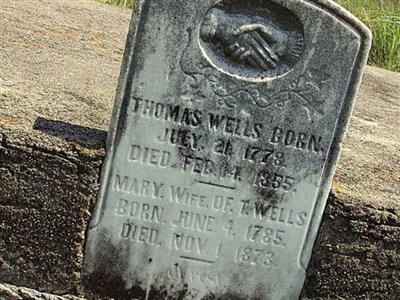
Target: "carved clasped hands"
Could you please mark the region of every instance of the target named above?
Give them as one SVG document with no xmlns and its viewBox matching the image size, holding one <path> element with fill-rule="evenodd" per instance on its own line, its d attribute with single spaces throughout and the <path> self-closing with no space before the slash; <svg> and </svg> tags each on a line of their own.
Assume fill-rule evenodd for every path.
<svg viewBox="0 0 400 300">
<path fill-rule="evenodd" d="M 201 38 L 206 41 L 222 46 L 224 53 L 238 63 L 244 64 L 265 71 L 271 70 L 276 68 L 282 57 L 287 50 L 289 36 L 286 32 L 281 30 L 267 20 L 257 17 L 250 18 L 245 16 L 227 13 L 217 8 L 213 8 L 207 15 L 201 29 Z"/>
</svg>

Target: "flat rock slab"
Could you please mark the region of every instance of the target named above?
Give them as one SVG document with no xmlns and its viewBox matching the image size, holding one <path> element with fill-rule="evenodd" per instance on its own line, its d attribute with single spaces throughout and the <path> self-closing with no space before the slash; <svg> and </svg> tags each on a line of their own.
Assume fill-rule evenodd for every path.
<svg viewBox="0 0 400 300">
<path fill-rule="evenodd" d="M 98 187 L 98 179 L 104 151 L 107 126 L 121 60 L 129 15 L 128 11 L 101 4 L 96 1 L 41 1 L 25 2 L 3 1 L 1 9 L 2 19 L 0 85 L 0 127 L 0 229 L 0 281 L 20 286 L 27 286 L 50 292 L 63 294 L 75 289 L 80 280 L 86 227 Z"/>
<path fill-rule="evenodd" d="M 115 89 L 130 12 L 91 1 L 40 1 L 18 2 L 4 0 L 3 5 L 3 33 L 1 43 L 2 67 L 0 76 L 2 80 L 0 117 L 2 142 L 1 150 L 0 209 L 0 281 L 59 294 L 76 293 L 81 275 L 84 239 L 84 234 L 98 187 L 100 164 L 104 154 L 104 132 L 99 131 L 107 127 Z M 399 198 L 400 171 L 399 156 L 400 140 L 398 135 L 400 103 L 400 74 L 374 68 L 367 69 L 334 181 L 333 193 L 328 201 L 327 209 L 309 270 L 304 295 L 311 299 L 334 297 L 357 299 L 397 299 L 400 289 L 399 219 L 400 215 Z M 56 43 L 45 32 L 58 24 L 62 24 L 61 20 L 70 20 L 74 24 L 64 34 L 72 33 L 80 38 L 76 41 L 65 39 Z M 89 189 L 85 188 L 79 193 L 65 193 L 66 186 L 54 184 L 55 180 L 79 185 L 85 176 L 93 183 Z M 58 170 L 59 178 L 51 174 L 47 178 L 48 186 L 43 186 L 43 163 L 50 157 L 53 162 L 51 168 Z M 85 37 L 91 36 L 91 32 L 103 32 L 98 38 L 92 37 L 91 43 L 103 43 L 105 47 L 85 47 Z M 59 231 L 55 225 L 63 230 L 66 218 L 73 221 L 67 231 Z M 58 68 L 62 63 L 66 66 L 81 65 L 64 73 L 65 68 Z M 84 79 L 86 74 L 96 74 L 96 79 Z M 37 55 L 37 44 L 44 49 Z M 82 175 L 82 168 L 93 170 Z M 31 26 L 37 27 L 36 34 L 32 34 Z M 55 86 L 52 82 L 63 82 L 62 86 Z M 80 167 L 64 168 L 72 163 Z M 110 59 L 113 49 L 119 49 Z M 65 93 L 67 87 L 74 95 Z M 92 100 L 89 104 L 84 104 L 86 99 Z M 51 106 L 40 105 L 51 102 Z M 39 106 L 33 105 L 32 98 Z"/>
<path fill-rule="evenodd" d="M 42 293 L 29 288 L 17 287 L 12 285 L 6 284 L 0 284 L 0 299 L 5 300 L 77 300 L 84 299 L 75 296 L 69 295 L 58 296 L 46 293 Z"/>
</svg>

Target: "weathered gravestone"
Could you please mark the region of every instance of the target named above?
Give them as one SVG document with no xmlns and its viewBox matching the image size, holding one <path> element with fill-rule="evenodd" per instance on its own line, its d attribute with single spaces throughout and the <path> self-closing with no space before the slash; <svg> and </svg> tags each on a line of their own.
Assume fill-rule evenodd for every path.
<svg viewBox="0 0 400 300">
<path fill-rule="evenodd" d="M 259 0 L 198 0 L 148 0 L 139 2 L 132 22 L 110 135 L 100 194 L 88 235 L 85 270 L 86 286 L 98 294 L 128 299 L 297 299 L 300 294 L 343 138 L 370 45 L 370 33 L 360 22 L 330 1 L 282 0 L 265 1 Z"/>
</svg>

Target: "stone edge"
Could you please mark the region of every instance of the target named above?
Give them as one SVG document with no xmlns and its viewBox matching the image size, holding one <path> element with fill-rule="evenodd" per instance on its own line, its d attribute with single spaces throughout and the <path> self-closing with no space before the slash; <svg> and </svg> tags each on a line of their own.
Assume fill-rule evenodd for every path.
<svg viewBox="0 0 400 300">
<path fill-rule="evenodd" d="M 310 261 L 317 236 L 329 195 L 335 172 L 337 163 L 340 157 L 343 139 L 345 138 L 349 124 L 350 117 L 353 111 L 358 92 L 362 81 L 362 77 L 368 60 L 369 53 L 372 43 L 372 34 L 368 27 L 348 11 L 331 0 L 316 0 L 309 1 L 339 18 L 343 22 L 356 32 L 360 37 L 360 49 L 354 64 L 355 68 L 353 70 L 343 105 L 341 109 L 337 123 L 346 125 L 340 130 L 336 129 L 332 141 L 332 145 L 339 145 L 336 147 L 331 147 L 329 151 L 319 190 L 309 229 L 307 233 L 300 258 L 300 264 L 305 272 Z"/>
</svg>

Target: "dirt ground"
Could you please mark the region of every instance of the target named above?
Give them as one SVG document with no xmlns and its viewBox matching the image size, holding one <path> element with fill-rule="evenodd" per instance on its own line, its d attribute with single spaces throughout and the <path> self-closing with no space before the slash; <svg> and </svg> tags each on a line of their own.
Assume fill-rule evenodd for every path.
<svg viewBox="0 0 400 300">
<path fill-rule="evenodd" d="M 0 138 L 2 131 L 21 131 L 28 135 L 36 134 L 39 120 L 58 121 L 100 131 L 107 130 L 130 17 L 130 11 L 102 4 L 92 0 L 33 0 L 27 1 L 1 0 L 0 73 Z M 333 229 L 346 224 L 356 231 L 351 234 L 357 235 L 370 249 L 372 244 L 376 246 L 376 256 L 381 252 L 381 246 L 394 255 L 390 262 L 395 271 L 386 276 L 390 294 L 393 288 L 390 277 L 400 273 L 399 243 L 393 240 L 382 246 L 379 242 L 400 236 L 400 74 L 375 68 L 367 67 L 347 136 L 344 142 L 343 151 L 333 185 L 333 193 L 338 200 L 331 200 L 326 216 L 332 216 L 333 223 L 327 218 L 324 231 L 316 249 L 329 249 L 329 240 L 336 235 L 328 236 Z M 323 285 L 329 290 L 329 278 L 333 275 L 327 271 L 341 260 L 335 260 L 322 271 L 315 272 L 326 279 L 310 283 L 314 288 L 308 295 L 323 295 Z M 387 226 L 369 242 L 370 228 L 361 226 L 374 213 L 378 214 L 376 225 Z M 371 283 L 365 282 L 359 293 L 361 299 Z M 329 257 L 328 253 L 324 258 L 314 258 L 314 264 Z M 346 213 L 338 213 L 334 204 Z M 380 261 L 370 267 L 379 268 Z M 35 288 L 40 287 L 40 282 L 31 285 Z M 360 268 L 357 272 L 370 272 Z M 353 221 L 344 220 L 350 215 Z M 342 252 L 341 256 L 354 255 Z M 47 285 L 45 290 L 53 292 Z M 2 198 L 0 189 L 0 207 Z M 350 285 L 347 294 L 351 293 Z"/>
</svg>

